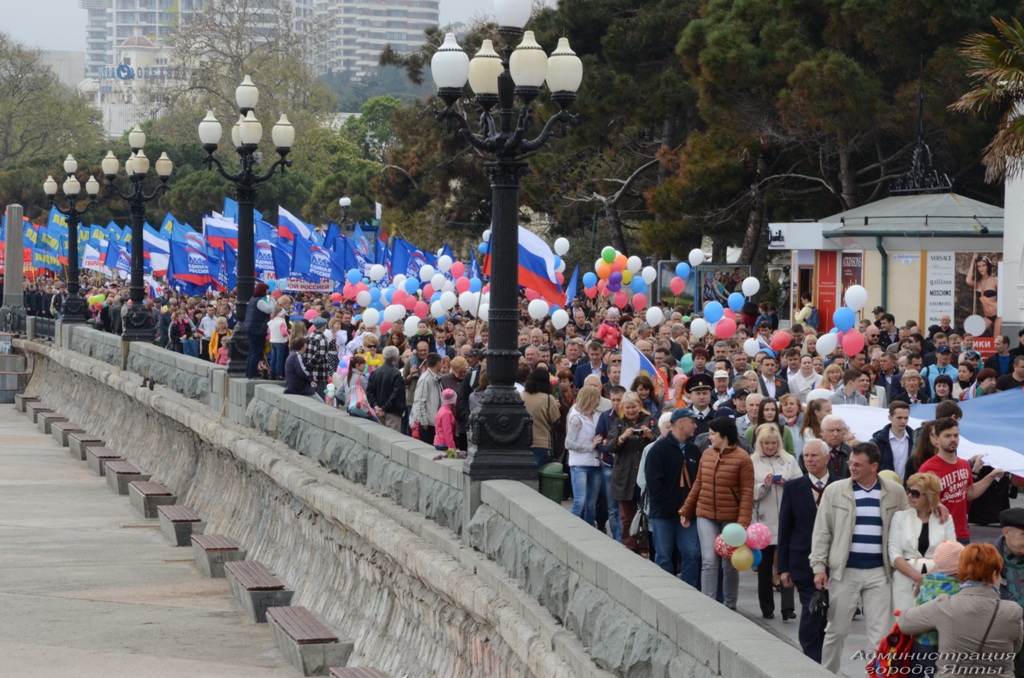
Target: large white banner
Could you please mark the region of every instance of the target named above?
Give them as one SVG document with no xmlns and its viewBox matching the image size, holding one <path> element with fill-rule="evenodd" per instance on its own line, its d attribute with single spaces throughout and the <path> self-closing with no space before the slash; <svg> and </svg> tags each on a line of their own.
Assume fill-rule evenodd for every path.
<svg viewBox="0 0 1024 678">
<path fill-rule="evenodd" d="M 954 324 L 961 322 L 965 319 L 954 317 L 954 309 L 956 279 L 955 252 L 929 252 L 926 253 L 925 316 L 924 328 L 939 324 L 941 316 L 948 315 Z"/>
</svg>

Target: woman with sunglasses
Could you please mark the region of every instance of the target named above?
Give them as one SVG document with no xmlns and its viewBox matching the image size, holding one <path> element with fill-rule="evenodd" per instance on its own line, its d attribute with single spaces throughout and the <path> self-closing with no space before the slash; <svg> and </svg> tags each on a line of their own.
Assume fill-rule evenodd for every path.
<svg viewBox="0 0 1024 678">
<path fill-rule="evenodd" d="M 942 523 L 934 510 L 939 505 L 940 487 L 939 477 L 929 473 L 915 473 L 907 479 L 908 508 L 894 514 L 891 520 L 888 537 L 888 552 L 894 569 L 892 581 L 892 604 L 894 610 L 904 610 L 914 605 L 916 590 L 923 580 L 923 575 L 934 569 L 933 555 L 938 544 L 946 540 L 956 541 L 956 535 L 952 519 Z"/>
</svg>

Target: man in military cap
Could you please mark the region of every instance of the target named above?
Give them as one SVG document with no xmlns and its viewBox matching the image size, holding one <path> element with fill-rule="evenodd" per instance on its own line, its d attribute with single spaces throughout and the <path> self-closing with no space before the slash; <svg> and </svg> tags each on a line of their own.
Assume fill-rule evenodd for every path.
<svg viewBox="0 0 1024 678">
<path fill-rule="evenodd" d="M 712 376 L 704 373 L 698 373 L 691 376 L 685 384 L 685 391 L 689 398 L 697 425 L 695 436 L 706 432 L 713 417 L 713 413 L 710 406 L 712 391 L 714 385 Z"/>
</svg>

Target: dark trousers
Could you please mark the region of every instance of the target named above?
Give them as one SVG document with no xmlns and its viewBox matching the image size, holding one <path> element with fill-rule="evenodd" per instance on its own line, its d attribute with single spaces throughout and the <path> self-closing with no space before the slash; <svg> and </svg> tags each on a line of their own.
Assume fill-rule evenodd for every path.
<svg viewBox="0 0 1024 678">
<path fill-rule="evenodd" d="M 210 341 L 203 338 L 200 342 L 200 353 L 199 357 L 204 360 L 211 361 L 211 358 L 209 354 L 209 349 Z"/>
<path fill-rule="evenodd" d="M 812 616 L 808 608 L 811 599 L 815 591 L 814 582 L 814 574 L 809 564 L 809 551 L 791 551 L 789 562 L 790 566 L 790 575 L 797 590 L 801 606 L 798 637 L 804 654 L 815 661 L 821 663 L 823 642 L 827 620 Z"/>
<path fill-rule="evenodd" d="M 254 379 L 258 377 L 258 366 L 263 357 L 266 338 L 265 333 L 260 333 L 256 334 L 246 334 L 248 345 L 248 352 L 246 372 L 247 378 Z"/>
<path fill-rule="evenodd" d="M 775 609 L 774 593 L 775 589 L 773 581 L 773 565 L 777 548 L 774 544 L 761 549 L 762 559 L 757 568 L 758 592 L 759 604 L 763 615 L 773 614 Z M 785 612 L 792 612 L 794 608 L 794 594 L 793 589 L 783 588 L 781 596 L 781 609 Z"/>
<path fill-rule="evenodd" d="M 424 425 L 419 425 L 419 439 L 424 442 L 430 445 L 434 445 L 435 434 L 436 430 L 434 426 Z"/>
</svg>

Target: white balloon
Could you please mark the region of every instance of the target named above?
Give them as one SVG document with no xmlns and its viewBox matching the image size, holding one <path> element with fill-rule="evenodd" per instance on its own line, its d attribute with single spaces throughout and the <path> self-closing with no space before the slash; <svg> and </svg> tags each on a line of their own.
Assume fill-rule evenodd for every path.
<svg viewBox="0 0 1024 678">
<path fill-rule="evenodd" d="M 691 267 L 695 267 L 701 265 L 705 260 L 705 256 L 703 251 L 699 248 L 695 248 L 689 253 L 688 258 Z"/>
<path fill-rule="evenodd" d="M 439 257 L 437 264 L 438 264 L 438 269 L 443 273 L 447 273 L 450 269 L 453 263 L 452 258 L 448 255 L 443 255 Z"/>
<path fill-rule="evenodd" d="M 665 318 L 663 310 L 657 306 L 651 306 L 646 311 L 645 320 L 651 327 L 655 327 L 661 324 Z"/>
<path fill-rule="evenodd" d="M 429 282 L 435 273 L 434 267 L 428 264 L 423 266 L 419 269 L 419 275 L 420 281 L 424 283 Z"/>
<path fill-rule="evenodd" d="M 548 303 L 542 299 L 535 299 L 529 303 L 528 308 L 529 315 L 536 320 L 540 320 L 547 316 L 549 311 Z"/>
<path fill-rule="evenodd" d="M 823 357 L 826 357 L 834 351 L 838 344 L 838 338 L 836 334 L 832 333 L 826 333 L 818 337 L 815 348 L 818 354 Z"/>
<path fill-rule="evenodd" d="M 476 314 L 475 314 L 478 319 L 485 321 L 488 319 L 489 305 L 488 303 L 481 303 L 478 310 Z"/>
<path fill-rule="evenodd" d="M 399 304 L 392 304 L 385 308 L 384 313 L 384 319 L 388 322 L 394 323 L 400 320 L 406 314 L 406 308 Z"/>
<path fill-rule="evenodd" d="M 806 402 L 810 403 L 818 399 L 832 400 L 830 399 L 836 394 L 828 389 L 821 388 L 817 388 L 811 390 L 807 395 Z"/>
<path fill-rule="evenodd" d="M 657 278 L 657 272 L 654 267 L 648 266 L 643 269 L 642 274 L 642 280 L 649 285 L 654 283 Z"/>
<path fill-rule="evenodd" d="M 862 285 L 853 285 L 846 290 L 844 297 L 847 307 L 856 312 L 861 310 L 867 302 L 868 296 L 867 290 Z"/>
<path fill-rule="evenodd" d="M 491 229 L 487 229 L 482 233 L 482 238 L 483 242 L 489 242 L 491 238 Z"/>
<path fill-rule="evenodd" d="M 986 329 L 986 323 L 984 317 L 977 315 L 970 315 L 964 321 L 964 328 L 965 332 L 978 336 L 982 335 Z"/>
<path fill-rule="evenodd" d="M 751 276 L 746 278 L 742 283 L 742 291 L 745 296 L 751 297 L 757 294 L 760 289 L 760 281 L 756 278 Z"/>
<path fill-rule="evenodd" d="M 369 276 L 372 281 L 377 281 L 381 279 L 385 274 L 386 270 L 384 266 L 380 264 L 375 264 L 370 267 L 369 272 Z"/>
<path fill-rule="evenodd" d="M 642 261 L 639 257 L 634 255 L 627 259 L 627 270 L 634 274 L 638 273 L 642 267 Z"/>
<path fill-rule="evenodd" d="M 751 358 L 755 357 L 760 350 L 760 344 L 755 338 L 749 338 L 743 342 L 743 349 L 747 356 L 751 357 Z"/>
<path fill-rule="evenodd" d="M 435 291 L 441 290 L 443 286 L 446 279 L 442 273 L 435 273 L 429 280 L 430 284 L 434 287 Z"/>
<path fill-rule="evenodd" d="M 568 252 L 570 248 L 570 244 L 568 240 L 563 237 L 559 237 L 554 243 L 554 249 L 556 254 L 560 256 L 564 256 Z"/>
<path fill-rule="evenodd" d="M 404 289 L 404 283 L 408 277 L 404 274 L 400 274 L 395 275 L 392 279 L 392 285 L 397 289 Z"/>
<path fill-rule="evenodd" d="M 557 309 L 551 316 L 551 320 L 552 324 L 556 330 L 564 328 L 569 323 L 569 315 L 564 309 Z"/>
<path fill-rule="evenodd" d="M 452 280 L 445 280 L 445 281 L 441 288 L 442 291 L 452 291 L 456 289 L 456 283 Z"/>
<path fill-rule="evenodd" d="M 458 302 L 460 307 L 464 310 L 472 312 L 472 310 L 476 307 L 477 301 L 477 294 L 470 291 L 462 292 L 458 297 Z"/>
<path fill-rule="evenodd" d="M 361 290 L 356 296 L 356 303 L 361 307 L 367 307 L 371 303 L 372 299 L 370 292 L 367 290 Z"/>
<path fill-rule="evenodd" d="M 442 293 L 439 300 L 441 305 L 445 311 L 451 310 L 457 303 L 458 299 L 455 293 L 450 291 L 447 291 Z"/>
<path fill-rule="evenodd" d="M 446 312 L 443 306 L 440 301 L 436 301 L 431 304 L 430 309 L 431 314 L 434 318 L 439 320 L 445 317 Z"/>
<path fill-rule="evenodd" d="M 373 308 L 368 308 L 363 313 L 363 320 L 365 324 L 371 327 L 377 326 L 379 322 L 380 314 L 378 310 Z"/>
<path fill-rule="evenodd" d="M 418 330 L 418 325 L 421 320 L 418 316 L 413 315 L 406 318 L 404 325 L 404 331 L 405 335 L 410 337 L 416 334 Z"/>
<path fill-rule="evenodd" d="M 566 263 L 564 260 L 560 260 L 559 265 L 555 270 L 556 272 L 561 273 L 565 271 L 566 267 Z"/>
<path fill-rule="evenodd" d="M 693 337 L 699 339 L 704 337 L 709 332 L 709 325 L 705 319 L 697 318 L 691 322 L 690 330 Z"/>
</svg>

